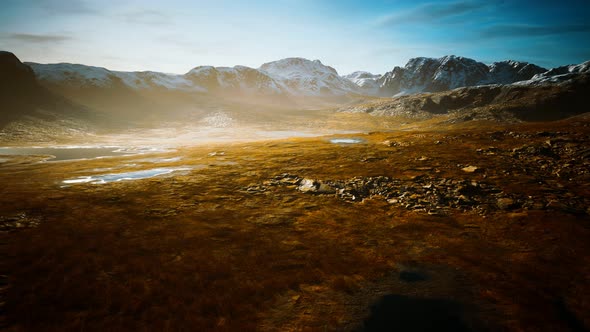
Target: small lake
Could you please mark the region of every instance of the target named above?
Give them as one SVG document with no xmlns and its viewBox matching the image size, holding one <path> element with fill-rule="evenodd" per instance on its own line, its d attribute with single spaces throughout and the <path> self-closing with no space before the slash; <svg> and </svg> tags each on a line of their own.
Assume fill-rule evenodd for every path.
<svg viewBox="0 0 590 332">
<path fill-rule="evenodd" d="M 154 152 L 163 152 L 167 150 L 151 148 L 136 148 L 104 147 L 0 147 L 0 155 L 43 155 L 52 156 L 48 161 L 60 161 L 69 160 L 90 159 L 117 156 L 121 156 Z"/>
<path fill-rule="evenodd" d="M 130 180 L 134 180 L 150 178 L 162 175 L 169 174 L 176 171 L 187 171 L 193 169 L 188 167 L 184 167 L 180 168 L 156 168 L 152 169 L 118 173 L 105 174 L 101 175 L 87 176 L 80 177 L 72 179 L 64 180 L 63 183 L 68 184 L 90 183 L 95 184 L 100 184 Z"/>
<path fill-rule="evenodd" d="M 356 138 L 333 138 L 335 139 L 330 139 L 330 142 L 334 144 L 359 144 L 364 142 L 364 140 Z"/>
<path fill-rule="evenodd" d="M 83 147 L 71 147 L 62 148 L 44 147 L 40 148 L 32 147 L 5 147 L 0 149 L 0 155 L 43 155 L 54 156 L 48 160 L 55 161 L 85 159 L 90 159 L 102 157 L 117 156 L 122 156 L 130 152 L 120 150 L 118 147 L 91 147 L 87 148 Z"/>
</svg>

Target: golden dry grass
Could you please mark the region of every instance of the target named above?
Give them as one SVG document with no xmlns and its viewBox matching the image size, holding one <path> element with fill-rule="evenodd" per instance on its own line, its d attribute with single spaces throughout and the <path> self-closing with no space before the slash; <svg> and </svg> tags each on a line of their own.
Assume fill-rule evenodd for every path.
<svg viewBox="0 0 590 332">
<path fill-rule="evenodd" d="M 261 193 L 248 193 L 241 189 L 286 172 L 309 178 L 341 180 L 359 176 L 387 176 L 404 179 L 427 173 L 436 177 L 488 181 L 508 192 L 543 195 L 542 188 L 534 184 L 540 173 L 532 164 L 529 173 L 521 173 L 510 160 L 476 153 L 476 149 L 492 145 L 506 150 L 534 141 L 510 137 L 493 143 L 489 134 L 500 128 L 488 126 L 450 130 L 361 134 L 366 144 L 339 146 L 317 138 L 196 147 L 165 154 L 184 158 L 157 166 L 195 166 L 193 171 L 148 179 L 97 185 L 84 184 L 60 187 L 63 179 L 94 173 L 90 170 L 130 163 L 146 156 L 54 163 L 0 163 L 0 216 L 22 214 L 42 220 L 39 226 L 0 234 L 2 252 L 1 266 L 9 281 L 3 297 L 7 331 L 52 331 L 347 330 L 358 327 L 369 312 L 370 304 L 387 293 L 458 300 L 470 308 L 467 319 L 474 328 L 551 331 L 567 329 L 573 325 L 562 308 L 588 327 L 590 259 L 588 216 L 557 210 L 494 211 L 484 217 L 472 212 L 455 210 L 443 217 L 403 209 L 377 197 L 354 204 L 333 196 L 304 194 L 283 185 Z M 576 139 L 588 138 L 588 126 L 571 127 L 573 122 L 512 126 L 511 131 L 529 133 L 545 130 L 568 132 Z M 429 282 L 408 284 L 398 280 L 397 273 L 406 267 L 423 269 L 430 274 Z M 590 197 L 589 184 L 583 177 L 575 181 L 556 179 L 575 197 Z M 477 164 L 485 172 L 463 173 L 457 164 Z M 385 140 L 406 142 L 409 146 L 391 147 L 380 143 Z M 155 167 L 147 162 L 137 162 L 139 169 Z M 224 156 L 207 156 L 212 151 L 225 151 Z"/>
</svg>

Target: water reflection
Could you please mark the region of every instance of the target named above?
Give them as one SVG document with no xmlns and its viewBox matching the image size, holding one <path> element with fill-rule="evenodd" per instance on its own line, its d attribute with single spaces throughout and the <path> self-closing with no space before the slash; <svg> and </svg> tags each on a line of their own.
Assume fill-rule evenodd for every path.
<svg viewBox="0 0 590 332">
<path fill-rule="evenodd" d="M 133 180 L 149 178 L 162 175 L 171 173 L 177 171 L 186 171 L 192 169 L 188 167 L 181 167 L 179 168 L 157 168 L 145 170 L 127 172 L 119 173 L 115 173 L 91 176 L 86 176 L 80 177 L 73 179 L 64 180 L 63 183 L 68 184 L 90 183 L 97 184 L 102 184 L 111 182 L 115 182 L 129 180 Z"/>
<path fill-rule="evenodd" d="M 0 149 L 0 155 L 25 155 L 48 156 L 51 161 L 73 160 L 80 159 L 88 159 L 112 156 L 122 156 L 130 152 L 119 150 L 119 147 L 42 147 L 5 147 Z"/>
<path fill-rule="evenodd" d="M 118 146 L 103 146 L 95 147 L 73 146 L 65 147 L 0 147 L 0 155 L 19 156 L 49 156 L 48 160 L 55 161 L 90 159 L 118 156 L 123 156 L 141 154 L 174 151 L 169 149 L 150 147 L 127 147 L 123 148 Z"/>
<path fill-rule="evenodd" d="M 330 139 L 330 142 L 334 144 L 357 144 L 365 142 L 361 139 L 355 138 L 333 138 L 335 139 Z"/>
</svg>

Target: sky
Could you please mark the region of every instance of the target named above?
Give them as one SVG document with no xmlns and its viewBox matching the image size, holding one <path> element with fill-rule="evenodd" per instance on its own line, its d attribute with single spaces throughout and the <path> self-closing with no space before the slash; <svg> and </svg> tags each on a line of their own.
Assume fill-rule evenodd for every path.
<svg viewBox="0 0 590 332">
<path fill-rule="evenodd" d="M 382 73 L 403 65 L 412 57 L 439 57 L 451 54 L 468 57 L 487 63 L 509 59 L 532 62 L 548 68 L 590 60 L 590 0 L 485 0 L 431 1 L 409 0 L 249 0 L 165 0 L 0 0 L 0 50 L 12 51 L 23 61 L 46 63 L 70 62 L 103 67 L 113 70 L 134 71 L 148 70 L 182 74 L 199 65 L 229 66 L 242 65 L 257 68 L 263 63 L 289 57 L 317 59 L 345 74 L 359 70 Z"/>
</svg>

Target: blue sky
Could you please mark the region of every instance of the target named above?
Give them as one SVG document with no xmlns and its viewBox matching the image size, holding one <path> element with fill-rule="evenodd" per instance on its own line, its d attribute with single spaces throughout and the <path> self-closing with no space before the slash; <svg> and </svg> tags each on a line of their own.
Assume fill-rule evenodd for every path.
<svg viewBox="0 0 590 332">
<path fill-rule="evenodd" d="M 316 0 L 233 1 L 223 0 L 202 1 L 176 0 L 157 1 L 149 0 L 1 0 L 0 5 L 0 49 L 14 52 L 21 60 L 45 63 L 69 62 L 100 66 L 116 70 L 148 70 L 183 73 L 198 65 L 232 66 L 239 65 L 257 67 L 266 62 L 293 56 L 319 60 L 334 67 L 342 74 L 361 69 L 381 74 L 397 65 L 402 66 L 411 58 L 419 56 L 436 57 L 452 54 L 470 57 L 487 63 L 507 59 L 527 61 L 550 67 L 590 60 L 590 0 L 559 0 L 513 1 L 491 0 L 424 1 Z"/>
</svg>

